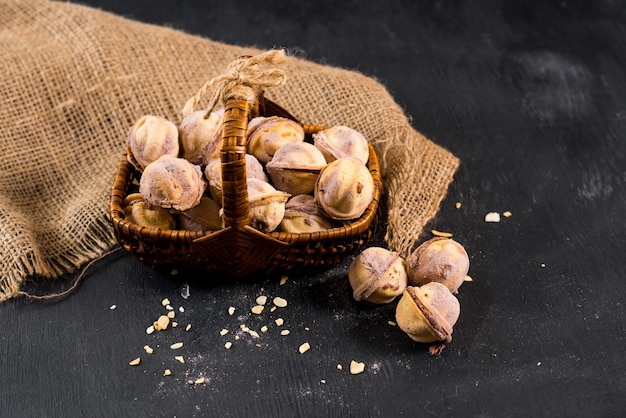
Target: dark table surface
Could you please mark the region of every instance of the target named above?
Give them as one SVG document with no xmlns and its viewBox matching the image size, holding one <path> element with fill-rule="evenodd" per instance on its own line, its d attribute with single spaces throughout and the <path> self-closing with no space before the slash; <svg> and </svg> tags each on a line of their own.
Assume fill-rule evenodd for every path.
<svg viewBox="0 0 626 418">
<path fill-rule="evenodd" d="M 95 264 L 76 292 L 58 302 L 31 302 L 16 298 L 0 305 L 0 416 L 164 416 L 168 417 L 211 416 L 624 416 L 626 409 L 625 279 L 626 89 L 626 9 L 614 1 L 482 1 L 478 2 L 374 1 L 259 2 L 82 0 L 86 3 L 133 19 L 168 26 L 227 43 L 265 48 L 284 46 L 313 61 L 356 70 L 380 80 L 411 117 L 413 127 L 455 154 L 462 163 L 437 216 L 426 228 L 451 231 L 470 253 L 472 282 L 463 285 L 458 296 L 462 310 L 452 341 L 440 355 L 430 356 L 426 345 L 415 343 L 387 321 L 393 320 L 395 304 L 375 307 L 353 301 L 346 277 L 347 262 L 330 270 L 290 275 L 282 286 L 277 277 L 235 281 L 161 269 L 144 265 L 120 251 Z M 145 329 L 165 310 L 160 301 L 169 297 L 179 328 L 147 336 Z M 257 316 L 248 311 L 259 295 L 284 297 L 289 306 Z M 485 223 L 485 213 L 510 211 L 513 215 L 496 223 Z M 366 363 L 365 373 L 352 376 L 347 369 L 352 360 Z M 259 339 L 240 329 L 242 324 L 260 333 Z M 301 355 L 297 348 L 307 341 L 312 349 Z M 131 368 L 127 362 L 141 355 L 141 365 Z M 179 340 L 185 347 L 175 352 L 168 347 Z M 179 290 L 187 283 L 191 294 L 185 299 Z M 144 344 L 155 349 L 150 357 L 143 350 Z M 273 323 L 278 317 L 285 319 L 282 328 Z M 176 354 L 185 357 L 184 365 L 173 358 Z M 205 384 L 189 384 L 204 377 Z"/>
</svg>

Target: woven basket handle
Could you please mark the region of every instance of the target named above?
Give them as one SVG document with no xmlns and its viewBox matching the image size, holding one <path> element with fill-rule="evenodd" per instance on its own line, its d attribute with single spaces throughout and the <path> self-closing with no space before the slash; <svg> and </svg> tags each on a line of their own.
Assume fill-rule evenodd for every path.
<svg viewBox="0 0 626 418">
<path fill-rule="evenodd" d="M 285 80 L 285 73 L 276 69 L 263 69 L 260 64 L 278 64 L 285 61 L 285 50 L 271 50 L 255 56 L 242 56 L 229 64 L 225 73 L 210 80 L 184 106 L 183 115 L 190 114 L 208 90 L 214 88 L 207 110 L 207 116 L 219 101 L 225 105 L 221 158 L 224 219 L 225 226 L 242 227 L 249 224 L 250 207 L 248 199 L 245 160 L 246 150 L 246 138 L 248 119 L 259 114 L 259 102 L 263 100 L 263 88 L 283 84 Z"/>
<path fill-rule="evenodd" d="M 247 100 L 228 98 L 225 105 L 222 146 L 220 157 L 222 173 L 223 213 L 225 226 L 242 227 L 249 224 L 250 209 L 247 190 L 246 167 L 246 154 L 247 140 L 246 136 L 249 116 L 254 105 Z"/>
</svg>

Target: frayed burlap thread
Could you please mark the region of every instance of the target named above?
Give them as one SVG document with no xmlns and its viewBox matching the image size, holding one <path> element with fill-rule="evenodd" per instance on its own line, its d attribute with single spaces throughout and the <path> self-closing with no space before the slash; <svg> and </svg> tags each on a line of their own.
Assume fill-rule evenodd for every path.
<svg viewBox="0 0 626 418">
<path fill-rule="evenodd" d="M 110 189 L 119 157 L 124 150 L 127 128 L 142 115 L 155 113 L 179 124 L 184 106 L 207 81 L 224 74 L 227 67 L 241 56 L 258 56 L 263 50 L 228 45 L 167 28 L 144 24 L 80 5 L 40 0 L 0 0 L 0 124 L 0 260 L 0 301 L 20 294 L 20 286 L 26 278 L 33 276 L 52 279 L 73 271 L 110 250 L 115 244 L 114 234 L 107 217 Z M 293 57 L 287 57 L 279 67 L 289 80 L 267 90 L 266 96 L 287 109 L 301 121 L 321 125 L 348 125 L 362 132 L 373 144 L 381 157 L 384 185 L 389 207 L 387 241 L 390 248 L 405 251 L 413 246 L 426 222 L 435 215 L 459 162 L 451 153 L 433 143 L 412 128 L 402 110 L 380 83 L 357 72 L 317 64 Z"/>
</svg>

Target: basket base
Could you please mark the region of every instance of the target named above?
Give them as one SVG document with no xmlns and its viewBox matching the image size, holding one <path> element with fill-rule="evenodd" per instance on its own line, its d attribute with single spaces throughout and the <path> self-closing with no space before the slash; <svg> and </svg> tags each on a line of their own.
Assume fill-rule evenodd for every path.
<svg viewBox="0 0 626 418">
<path fill-rule="evenodd" d="M 215 261 L 221 266 L 223 271 L 235 277 L 243 277 L 257 270 L 265 268 L 276 255 L 289 244 L 275 239 L 274 239 L 249 226 L 239 227 L 229 227 L 206 236 L 195 239 L 193 243 L 196 251 Z"/>
</svg>

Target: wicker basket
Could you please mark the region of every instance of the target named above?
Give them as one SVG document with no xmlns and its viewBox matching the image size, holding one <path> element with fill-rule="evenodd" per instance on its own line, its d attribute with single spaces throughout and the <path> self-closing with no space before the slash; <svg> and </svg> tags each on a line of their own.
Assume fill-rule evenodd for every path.
<svg viewBox="0 0 626 418">
<path fill-rule="evenodd" d="M 128 162 L 127 155 L 123 154 L 118 164 L 110 201 L 110 215 L 117 239 L 123 248 L 145 263 L 181 267 L 200 268 L 209 271 L 221 271 L 237 277 L 245 276 L 257 271 L 285 271 L 296 267 L 315 266 L 333 266 L 343 261 L 372 236 L 377 222 L 382 185 L 379 163 L 371 144 L 368 166 L 375 183 L 374 198 L 360 218 L 335 228 L 313 233 L 289 233 L 279 232 L 263 233 L 249 226 L 249 207 L 247 191 L 245 159 L 246 149 L 246 133 L 248 121 L 255 116 L 280 116 L 295 119 L 287 111 L 260 95 L 255 103 L 231 98 L 226 101 L 221 159 L 223 196 L 223 212 L 225 228 L 217 231 L 168 230 L 143 227 L 125 220 L 122 205 L 124 198 L 136 189 L 140 173 Z M 304 124 L 305 140 L 311 141 L 311 134 L 325 128 L 321 126 Z"/>
</svg>

